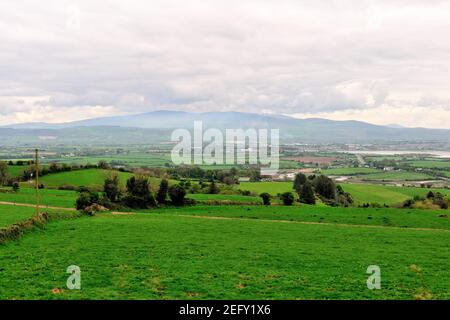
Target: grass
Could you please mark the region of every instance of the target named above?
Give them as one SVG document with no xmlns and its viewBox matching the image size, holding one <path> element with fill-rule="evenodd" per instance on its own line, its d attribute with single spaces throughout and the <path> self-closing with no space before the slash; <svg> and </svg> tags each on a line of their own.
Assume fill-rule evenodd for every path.
<svg viewBox="0 0 450 320">
<path fill-rule="evenodd" d="M 357 175 L 362 174 L 379 173 L 380 171 L 376 169 L 371 168 L 348 167 L 346 168 L 325 169 L 320 172 L 325 175 Z"/>
<path fill-rule="evenodd" d="M 0 228 L 2 228 L 20 221 L 23 221 L 29 218 L 35 214 L 35 209 L 33 208 L 24 207 L 20 207 L 8 205 L 0 205 Z"/>
<path fill-rule="evenodd" d="M 405 162 L 405 163 L 415 167 L 427 168 L 446 169 L 450 169 L 450 161 L 434 160 L 423 160 L 419 161 L 409 161 Z"/>
<path fill-rule="evenodd" d="M 12 166 L 8 166 L 8 172 L 10 176 L 15 178 L 17 177 L 21 177 L 24 170 L 28 169 L 30 167 L 28 166 L 18 166 L 14 165 Z"/>
<path fill-rule="evenodd" d="M 430 190 L 434 192 L 440 192 L 445 195 L 450 194 L 450 189 L 431 189 L 407 187 L 401 187 L 377 185 L 365 184 L 341 184 L 341 185 L 345 191 L 350 193 L 357 204 L 368 203 L 375 203 L 391 205 L 392 204 L 400 203 L 405 200 L 413 198 L 415 196 L 425 196 Z"/>
<path fill-rule="evenodd" d="M 65 185 L 80 186 L 84 186 L 96 188 L 102 188 L 104 183 L 105 178 L 112 172 L 108 170 L 94 169 L 87 169 L 85 170 L 78 170 L 46 175 L 41 178 L 40 181 L 42 183 L 47 187 L 51 187 L 53 188 Z M 126 172 L 121 172 L 115 171 L 119 176 L 122 186 L 125 186 L 126 180 L 132 176 L 133 174 Z"/>
<path fill-rule="evenodd" d="M 69 208 L 74 208 L 76 199 L 78 195 L 76 191 L 67 191 L 48 189 L 39 189 L 40 200 L 40 204 L 44 206 L 51 206 Z M 21 188 L 17 193 L 13 192 L 10 188 L 0 188 L 0 201 L 7 202 L 21 203 L 28 204 L 35 204 L 36 199 L 35 196 L 35 190 L 31 188 Z"/>
<path fill-rule="evenodd" d="M 450 274 L 447 269 L 450 252 L 450 232 L 435 230 L 426 231 L 418 230 L 284 223 L 254 219 L 242 220 L 223 220 L 175 216 L 166 210 L 158 214 L 140 214 L 120 216 L 105 214 L 90 218 L 86 217 L 74 220 L 55 221 L 48 224 L 45 231 L 30 233 L 20 240 L 0 246 L 1 275 L 0 280 L 0 299 L 413 299 L 424 290 L 431 293 L 433 299 L 449 299 Z M 367 266 L 376 264 L 382 269 L 382 289 L 371 291 L 366 288 Z M 76 265 L 81 268 L 82 290 L 66 290 L 66 267 Z M 423 270 L 424 289 L 416 273 L 409 268 L 415 264 Z M 191 215 L 193 208 L 178 209 Z M 243 215 L 247 212 L 245 207 L 239 207 Z"/>
<path fill-rule="evenodd" d="M 423 180 L 428 180 L 433 179 L 433 177 L 429 175 L 423 173 L 411 172 L 401 171 L 397 171 L 399 172 L 384 172 L 369 174 L 364 175 L 363 178 L 366 180 L 400 180 L 404 181 Z"/>
<path fill-rule="evenodd" d="M 250 196 L 236 195 L 214 194 L 190 194 L 186 197 L 188 198 L 196 200 L 198 202 L 218 201 L 231 202 L 254 203 L 262 204 L 262 199 L 259 197 Z"/>
<path fill-rule="evenodd" d="M 259 195 L 264 192 L 266 192 L 272 195 L 276 195 L 280 193 L 291 191 L 293 192 L 293 182 L 241 182 L 237 187 L 238 189 L 251 191 Z"/>
</svg>

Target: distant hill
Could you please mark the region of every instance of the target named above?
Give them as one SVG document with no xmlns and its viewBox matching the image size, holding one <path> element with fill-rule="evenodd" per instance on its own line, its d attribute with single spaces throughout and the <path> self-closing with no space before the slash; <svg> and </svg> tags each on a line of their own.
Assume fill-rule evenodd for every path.
<svg viewBox="0 0 450 320">
<path fill-rule="evenodd" d="M 178 128 L 192 128 L 194 121 L 203 121 L 205 128 L 231 129 L 236 128 L 265 128 L 280 129 L 282 142 L 312 142 L 316 143 L 327 142 L 334 143 L 405 141 L 450 141 L 450 130 L 418 128 L 410 128 L 375 125 L 358 121 L 335 121 L 316 118 L 300 119 L 279 115 L 269 115 L 234 112 L 216 112 L 194 113 L 175 111 L 156 111 L 137 115 L 117 116 L 91 119 L 67 123 L 56 124 L 38 123 L 28 123 L 12 125 L 0 128 L 0 138 L 4 141 L 38 141 L 48 143 L 79 143 L 88 141 L 92 143 L 150 143 L 149 139 L 163 140 L 169 140 L 171 130 Z"/>
</svg>

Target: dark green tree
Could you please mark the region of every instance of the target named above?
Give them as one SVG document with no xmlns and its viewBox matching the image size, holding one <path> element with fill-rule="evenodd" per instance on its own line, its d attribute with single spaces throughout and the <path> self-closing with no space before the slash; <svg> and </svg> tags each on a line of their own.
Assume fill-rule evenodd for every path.
<svg viewBox="0 0 450 320">
<path fill-rule="evenodd" d="M 268 193 L 261 193 L 260 196 L 262 198 L 263 202 L 264 205 L 269 206 L 271 203 L 271 195 Z"/>
<path fill-rule="evenodd" d="M 159 204 L 165 204 L 168 194 L 169 187 L 168 180 L 166 179 L 162 179 L 160 184 L 159 189 L 157 194 L 156 199 Z"/>
<path fill-rule="evenodd" d="M 284 205 L 289 206 L 293 204 L 294 200 L 294 196 L 292 192 L 285 192 L 280 195 L 280 197 Z"/>
<path fill-rule="evenodd" d="M 310 204 L 312 204 L 311 205 L 316 203 L 314 190 L 313 189 L 312 185 L 309 181 L 305 181 L 305 182 L 301 187 L 299 195 L 300 201 L 301 203 Z"/>
<path fill-rule="evenodd" d="M 186 191 L 182 185 L 178 184 L 170 187 L 168 192 L 169 194 L 169 196 L 173 205 L 180 206 L 184 205 L 185 201 Z"/>
<path fill-rule="evenodd" d="M 304 185 L 307 180 L 307 176 L 301 173 L 297 173 L 294 180 L 293 189 L 298 193 L 300 193 L 303 185 Z"/>
<path fill-rule="evenodd" d="M 113 174 L 105 179 L 104 184 L 104 191 L 106 198 L 112 202 L 117 202 L 119 199 L 121 194 L 120 185 L 120 180 L 118 175 L 117 174 Z"/>
</svg>

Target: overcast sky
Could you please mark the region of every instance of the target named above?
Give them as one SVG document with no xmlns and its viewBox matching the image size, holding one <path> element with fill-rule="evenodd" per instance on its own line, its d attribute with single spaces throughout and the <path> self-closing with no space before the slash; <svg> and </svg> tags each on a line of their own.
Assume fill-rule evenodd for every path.
<svg viewBox="0 0 450 320">
<path fill-rule="evenodd" d="M 60 122 L 110 115 L 136 113 L 165 109 L 195 111 L 236 111 L 278 113 L 304 117 L 320 117 L 339 120 L 354 119 L 380 124 L 450 128 L 450 1 L 401 0 L 351 1 L 218 0 L 74 1 L 56 0 L 28 1 L 0 1 L 0 124 L 35 121 Z"/>
</svg>

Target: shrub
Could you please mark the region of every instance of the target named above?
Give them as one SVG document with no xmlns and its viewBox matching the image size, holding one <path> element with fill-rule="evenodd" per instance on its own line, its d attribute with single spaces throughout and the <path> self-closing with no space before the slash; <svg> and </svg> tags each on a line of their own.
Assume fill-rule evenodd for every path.
<svg viewBox="0 0 450 320">
<path fill-rule="evenodd" d="M 144 209 L 156 206 L 156 201 L 153 195 L 150 191 L 148 179 L 141 177 L 136 178 L 134 176 L 127 180 L 127 194 L 123 200 L 126 206 L 133 208 L 137 208 Z"/>
<path fill-rule="evenodd" d="M 284 205 L 289 206 L 293 204 L 294 200 L 294 194 L 293 196 L 292 192 L 285 192 L 280 195 L 280 197 Z"/>
<path fill-rule="evenodd" d="M 106 178 L 104 182 L 104 191 L 103 189 L 106 198 L 110 200 L 111 202 L 115 202 L 118 201 L 121 195 L 120 184 L 119 177 L 116 173 L 111 176 Z"/>
<path fill-rule="evenodd" d="M 267 206 L 271 204 L 271 195 L 268 193 L 261 193 L 260 196 L 262 198 L 263 202 L 263 204 Z"/>
<path fill-rule="evenodd" d="M 314 204 L 316 203 L 315 199 L 315 195 L 314 191 L 310 182 L 306 181 L 305 182 L 302 186 L 301 184 L 299 195 L 300 202 L 307 204 Z"/>
<path fill-rule="evenodd" d="M 99 198 L 98 194 L 93 192 L 87 191 L 80 193 L 76 201 L 76 206 L 77 210 L 83 210 L 88 207 L 94 204 L 99 202 Z"/>
<path fill-rule="evenodd" d="M 163 204 L 165 203 L 167 198 L 169 185 L 167 180 L 165 179 L 163 179 L 160 184 L 159 189 L 157 194 L 156 199 L 159 204 Z"/>
<path fill-rule="evenodd" d="M 170 198 L 173 205 L 180 206 L 185 204 L 185 201 L 186 191 L 182 185 L 178 184 L 177 185 L 171 186 L 168 191 L 169 195 Z"/>
<path fill-rule="evenodd" d="M 20 184 L 16 181 L 15 180 L 12 184 L 12 187 L 13 191 L 17 193 L 18 192 L 20 188 Z"/>
</svg>

